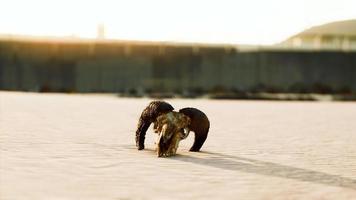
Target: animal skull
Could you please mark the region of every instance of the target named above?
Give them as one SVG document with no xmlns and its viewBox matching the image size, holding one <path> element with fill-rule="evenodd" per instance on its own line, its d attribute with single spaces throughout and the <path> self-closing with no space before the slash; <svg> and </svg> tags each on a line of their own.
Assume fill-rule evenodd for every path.
<svg viewBox="0 0 356 200">
<path fill-rule="evenodd" d="M 173 111 L 168 113 L 160 115 L 157 119 L 154 124 L 154 128 L 155 132 L 159 134 L 157 142 L 157 151 L 158 157 L 167 157 L 175 155 L 180 141 L 184 139 L 189 135 L 189 131 L 188 126 L 190 123 L 190 118 L 185 115 L 181 113 Z"/>
</svg>

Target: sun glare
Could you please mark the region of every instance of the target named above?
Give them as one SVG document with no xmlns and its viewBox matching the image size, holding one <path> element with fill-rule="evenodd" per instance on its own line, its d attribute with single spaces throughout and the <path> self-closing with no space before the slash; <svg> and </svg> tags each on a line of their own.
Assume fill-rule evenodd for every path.
<svg viewBox="0 0 356 200">
<path fill-rule="evenodd" d="M 165 41 L 192 42 L 223 43 L 258 44 L 271 44 L 282 40 L 308 27 L 332 21 L 345 19 L 356 18 L 354 10 L 356 6 L 356 1 L 350 0 L 327 1 L 319 0 L 275 0 L 265 1 L 255 0 L 245 1 L 221 0 L 217 1 L 201 0 L 190 1 L 186 0 L 179 0 L 166 1 L 162 0 L 142 1 L 137 0 L 123 1 L 111 1 L 105 0 L 97 1 L 71 0 L 53 1 L 37 0 L 27 1 L 14 0 L 1 2 L 0 13 L 0 34 L 12 34 L 46 36 L 70 36 L 86 38 L 97 38 L 97 26 L 103 24 L 106 38 L 117 39 Z"/>
</svg>

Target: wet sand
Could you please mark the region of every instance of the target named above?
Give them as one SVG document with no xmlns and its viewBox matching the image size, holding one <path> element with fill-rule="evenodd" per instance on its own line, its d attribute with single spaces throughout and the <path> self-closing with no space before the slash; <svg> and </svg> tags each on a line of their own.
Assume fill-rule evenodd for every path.
<svg viewBox="0 0 356 200">
<path fill-rule="evenodd" d="M 356 103 L 326 102 L 288 102 L 266 101 L 188 100 L 179 99 L 167 100 L 177 109 L 189 106 L 200 108 L 207 114 L 211 122 L 211 129 L 207 140 L 200 153 L 188 152 L 193 140 L 193 133 L 181 143 L 175 158 L 157 158 L 154 149 L 155 134 L 149 129 L 146 140 L 146 150 L 137 152 L 134 142 L 134 135 L 139 115 L 151 99 L 134 99 L 103 95 L 38 94 L 33 93 L 0 92 L 0 200 L 24 199 L 29 200 L 70 199 L 225 199 L 356 199 Z"/>
</svg>

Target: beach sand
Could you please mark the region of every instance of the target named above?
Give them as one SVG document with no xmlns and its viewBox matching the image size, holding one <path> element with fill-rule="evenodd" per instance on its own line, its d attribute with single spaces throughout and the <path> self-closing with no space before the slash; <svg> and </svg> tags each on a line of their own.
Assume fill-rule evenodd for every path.
<svg viewBox="0 0 356 200">
<path fill-rule="evenodd" d="M 150 126 L 146 139 L 146 150 L 136 151 L 134 137 L 139 115 L 151 99 L 119 98 L 113 95 L 42 94 L 13 92 L 0 92 L 0 200 L 23 200 L 110 199 L 280 199 L 356 199 L 356 103 L 321 102 L 241 101 L 196 99 L 167 99 L 177 110 L 184 107 L 196 107 L 204 111 L 210 119 L 211 127 L 208 138 L 201 152 L 188 152 L 195 136 L 192 132 L 187 140 L 182 141 L 175 157 L 167 158 L 158 158 L 154 150 L 156 135 Z"/>
</svg>

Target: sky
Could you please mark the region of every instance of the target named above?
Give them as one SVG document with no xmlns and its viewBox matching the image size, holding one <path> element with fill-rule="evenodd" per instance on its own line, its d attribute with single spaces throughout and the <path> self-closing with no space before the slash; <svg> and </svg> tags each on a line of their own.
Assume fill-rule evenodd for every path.
<svg viewBox="0 0 356 200">
<path fill-rule="evenodd" d="M 106 38 L 126 40 L 167 41 L 180 42 L 216 43 L 267 45 L 279 42 L 309 27 L 339 20 L 356 19 L 356 0 L 125 0 L 7 0 L 0 0 L 0 34 L 15 34 L 41 36 L 73 36 L 87 38 L 96 38 L 98 24 L 104 24 Z"/>
</svg>

